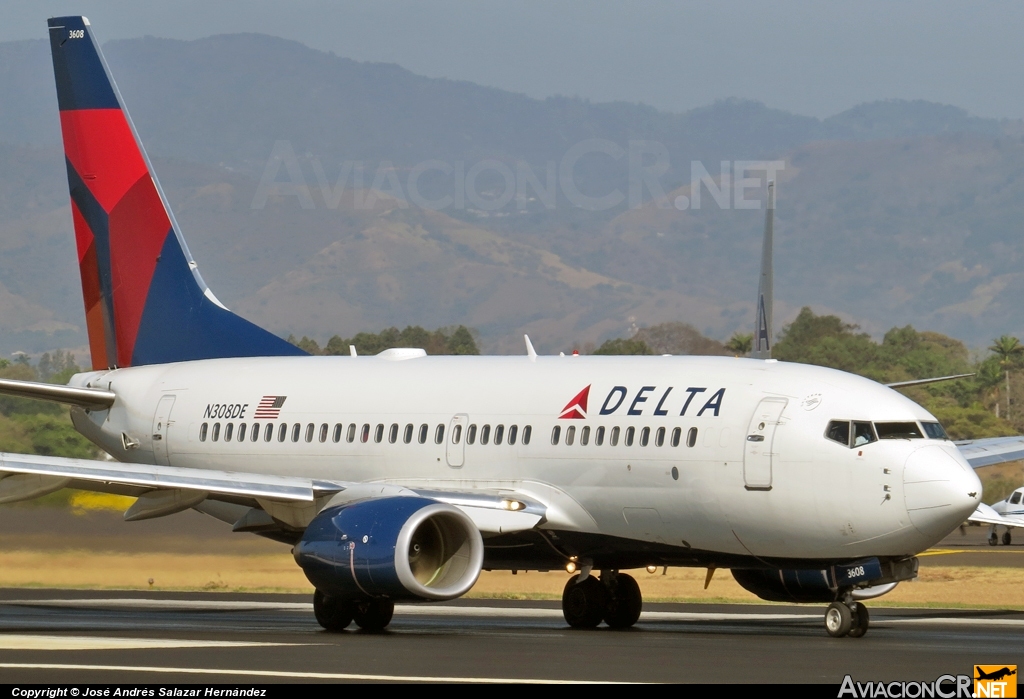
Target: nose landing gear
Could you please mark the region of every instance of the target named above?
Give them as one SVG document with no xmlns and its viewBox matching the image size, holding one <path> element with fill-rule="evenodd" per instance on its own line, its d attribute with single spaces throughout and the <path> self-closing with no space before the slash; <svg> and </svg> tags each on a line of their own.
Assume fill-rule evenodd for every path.
<svg viewBox="0 0 1024 699">
<path fill-rule="evenodd" d="M 825 613 L 824 619 L 826 630 L 830 636 L 837 638 L 847 636 L 853 638 L 860 638 L 866 634 L 869 624 L 869 614 L 866 606 L 859 602 L 853 600 L 847 595 L 843 601 L 837 601 L 830 604 Z"/>
<path fill-rule="evenodd" d="M 642 593 L 634 578 L 626 574 L 615 571 L 602 571 L 600 579 L 590 576 L 576 575 L 569 579 L 563 591 L 562 607 L 565 620 L 572 628 L 589 629 L 597 627 L 603 621 L 612 629 L 624 629 L 633 626 L 640 616 L 642 605 Z"/>
</svg>

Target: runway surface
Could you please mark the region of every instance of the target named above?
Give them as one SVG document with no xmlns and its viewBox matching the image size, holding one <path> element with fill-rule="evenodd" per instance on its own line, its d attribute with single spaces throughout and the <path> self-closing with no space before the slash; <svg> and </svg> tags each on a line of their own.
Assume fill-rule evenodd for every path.
<svg viewBox="0 0 1024 699">
<path fill-rule="evenodd" d="M 378 681 L 751 682 L 806 682 L 839 684 L 847 673 L 857 681 L 932 680 L 943 674 L 971 674 L 973 664 L 1018 664 L 1024 657 L 1024 612 L 871 609 L 872 627 L 863 639 L 831 639 L 822 625 L 823 606 L 697 605 L 650 604 L 632 631 L 572 631 L 565 625 L 557 603 L 466 600 L 438 605 L 399 607 L 387 633 L 368 634 L 352 630 L 333 635 L 318 629 L 307 596 L 200 593 L 147 593 L 0 589 L 0 682 L 13 683 L 222 683 Z"/>
</svg>

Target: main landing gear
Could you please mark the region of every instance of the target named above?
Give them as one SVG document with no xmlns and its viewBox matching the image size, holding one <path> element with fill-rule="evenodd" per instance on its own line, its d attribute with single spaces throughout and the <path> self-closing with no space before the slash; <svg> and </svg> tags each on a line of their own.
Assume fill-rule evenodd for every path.
<svg viewBox="0 0 1024 699">
<path fill-rule="evenodd" d="M 640 616 L 642 605 L 642 594 L 635 579 L 626 574 L 615 571 L 602 571 L 599 579 L 589 575 L 578 574 L 572 577 L 567 583 L 563 592 L 562 607 L 565 620 L 572 628 L 589 629 L 595 628 L 603 621 L 612 629 L 624 629 L 633 626 Z"/>
<path fill-rule="evenodd" d="M 319 590 L 315 590 L 313 602 L 314 612 L 317 621 L 326 631 L 339 632 L 344 630 L 354 621 L 364 632 L 380 632 L 391 622 L 394 611 L 394 603 L 387 599 L 353 600 L 328 596 Z"/>
<path fill-rule="evenodd" d="M 826 629 L 830 636 L 837 637 L 847 636 L 853 638 L 860 638 L 866 633 L 869 625 L 869 614 L 865 605 L 849 598 L 844 601 L 837 601 L 830 604 L 825 613 L 824 620 Z"/>
<path fill-rule="evenodd" d="M 1000 538 L 997 533 L 996 529 L 996 525 L 992 525 L 990 529 L 988 540 L 989 545 L 996 546 L 1000 542 Z M 1001 537 L 1001 541 L 1003 545 L 1011 545 L 1012 539 L 1010 529 L 1008 527 Z"/>
</svg>

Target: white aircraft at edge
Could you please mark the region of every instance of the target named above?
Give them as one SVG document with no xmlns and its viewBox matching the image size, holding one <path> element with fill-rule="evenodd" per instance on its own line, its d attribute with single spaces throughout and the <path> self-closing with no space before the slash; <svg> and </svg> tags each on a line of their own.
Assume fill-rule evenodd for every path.
<svg viewBox="0 0 1024 699">
<path fill-rule="evenodd" d="M 641 590 L 625 570 L 663 565 L 729 568 L 740 585 L 765 599 L 828 604 L 824 623 L 831 636 L 863 636 L 869 624 L 864 600 L 916 576 L 916 557 L 976 513 L 983 489 L 970 464 L 927 411 L 885 385 L 839 371 L 762 359 L 710 357 L 542 357 L 532 350 L 519 357 L 427 357 L 422 350 L 397 348 L 371 357 L 312 357 L 230 312 L 217 301 L 198 274 L 85 17 L 62 17 L 48 20 L 93 364 L 65 387 L 3 380 L 0 392 L 67 403 L 76 428 L 121 463 L 0 453 L 0 502 L 13 502 L 69 487 L 138 496 L 124 518 L 134 521 L 194 508 L 243 530 L 286 542 L 314 587 L 315 617 L 328 630 L 385 628 L 395 601 L 451 600 L 469 591 L 482 569 L 575 571 L 562 596 L 565 619 L 573 627 L 630 627 L 641 614 Z M 771 334 L 770 190 L 765 260 L 758 300 L 758 349 L 764 357 Z"/>
</svg>

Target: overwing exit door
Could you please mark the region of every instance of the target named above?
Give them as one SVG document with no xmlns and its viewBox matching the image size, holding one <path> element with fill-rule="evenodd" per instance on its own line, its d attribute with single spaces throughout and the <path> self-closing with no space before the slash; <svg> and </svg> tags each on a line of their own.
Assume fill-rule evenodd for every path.
<svg viewBox="0 0 1024 699">
<path fill-rule="evenodd" d="M 758 405 L 750 422 L 745 439 L 744 468 L 744 482 L 747 490 L 770 490 L 772 486 L 772 474 L 774 454 L 773 445 L 776 429 L 780 421 L 781 415 L 788 402 L 785 398 L 764 398 Z"/>
<path fill-rule="evenodd" d="M 451 419 L 446 440 L 446 457 L 448 465 L 453 468 L 460 468 L 464 465 L 465 442 L 465 432 L 469 417 L 465 414 L 457 414 Z"/>
</svg>

